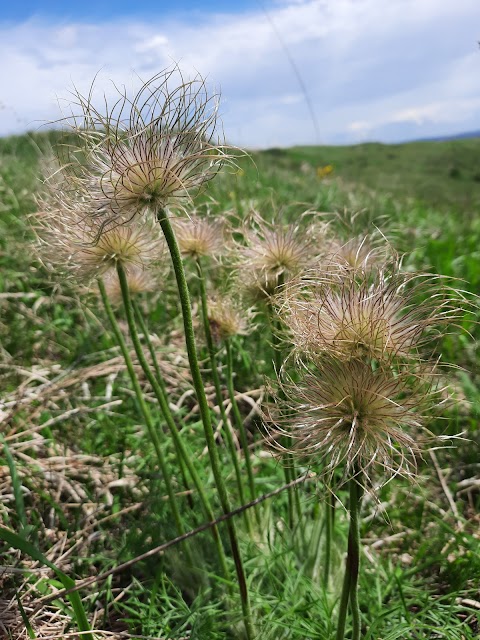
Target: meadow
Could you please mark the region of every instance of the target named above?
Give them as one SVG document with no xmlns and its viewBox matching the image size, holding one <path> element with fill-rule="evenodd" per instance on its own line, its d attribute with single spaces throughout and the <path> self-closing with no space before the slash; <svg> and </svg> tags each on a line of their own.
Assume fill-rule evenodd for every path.
<svg viewBox="0 0 480 640">
<path fill-rule="evenodd" d="M 2 541 L 0 634 L 7 638 L 143 638 L 205 640 L 245 638 L 244 615 L 228 543 L 227 523 L 235 521 L 250 603 L 253 637 L 265 640 L 328 640 L 336 637 L 349 524 L 347 483 L 335 490 L 334 512 L 327 510 L 332 498 L 313 462 L 296 461 L 295 476 L 304 480 L 291 489 L 282 489 L 289 479 L 282 456 L 269 445 L 264 407 L 279 369 L 278 351 L 289 349 L 276 334 L 268 303 L 258 307 L 250 330 L 213 345 L 221 385 L 220 398 L 212 376 L 211 346 L 205 340 L 202 321 L 202 286 L 212 289 L 230 278 L 213 256 L 204 260 L 205 281 L 195 268 L 195 261 L 184 260 L 192 299 L 194 326 L 220 467 L 232 510 L 255 498 L 275 494 L 217 525 L 226 552 L 226 574 L 221 571 L 211 527 L 178 544 L 165 544 L 208 521 L 196 488 L 179 461 L 170 436 L 157 443 L 145 426 L 145 415 L 150 415 L 153 431 L 167 433 L 154 386 L 138 360 L 125 311 L 111 294 L 115 326 L 95 286 L 57 279 L 35 253 L 35 194 L 41 191 L 40 164 L 45 152 L 62 138 L 58 131 L 0 139 L 0 474 Z M 212 217 L 229 211 L 235 236 L 253 209 L 268 221 L 275 210 L 283 224 L 296 225 L 306 210 L 318 212 L 342 244 L 354 238 L 375 236 L 401 255 L 404 273 L 426 272 L 455 278 L 449 283 L 469 300 L 467 311 L 441 339 L 436 356 L 452 365 L 441 372 L 454 398 L 428 426 L 434 434 L 451 436 L 444 446 L 417 456 L 418 474 L 412 481 L 398 477 L 364 496 L 360 515 L 361 563 L 358 594 L 361 635 L 365 640 L 424 639 L 468 640 L 480 637 L 479 442 L 480 388 L 478 306 L 473 295 L 480 291 L 480 139 L 454 141 L 272 149 L 241 157 L 210 181 L 196 204 L 208 203 Z M 226 512 L 215 483 L 185 349 L 181 311 L 172 271 L 164 268 L 149 292 L 139 294 L 134 305 L 147 365 L 160 374 L 188 456 L 217 518 Z M 170 476 L 181 527 L 171 515 L 161 459 Z M 133 372 L 132 379 L 114 327 L 124 339 Z M 232 293 L 235 298 L 246 275 L 240 266 Z M 348 615 L 345 638 L 356 637 Z M 136 558 L 162 544 L 166 547 L 143 559 Z M 69 595 L 60 593 L 75 584 L 83 587 Z M 134 392 L 137 379 L 143 400 Z M 331 559 L 325 578 L 325 557 Z"/>
</svg>

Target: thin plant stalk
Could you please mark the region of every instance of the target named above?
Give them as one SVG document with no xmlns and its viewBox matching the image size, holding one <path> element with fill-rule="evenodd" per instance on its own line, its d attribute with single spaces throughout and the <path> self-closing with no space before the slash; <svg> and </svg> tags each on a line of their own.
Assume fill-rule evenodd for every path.
<svg viewBox="0 0 480 640">
<path fill-rule="evenodd" d="M 331 562 L 331 553 L 333 532 L 335 501 L 335 495 L 329 491 L 324 507 L 325 529 L 325 545 L 324 568 L 324 586 L 325 590 L 328 590 L 329 585 Z"/>
<path fill-rule="evenodd" d="M 153 423 L 149 410 L 147 406 L 126 344 L 112 309 L 104 284 L 101 279 L 98 279 L 98 285 L 103 304 L 118 344 L 122 353 L 141 413 L 145 422 L 150 438 L 155 450 L 160 470 L 165 482 L 170 506 L 177 531 L 182 536 L 185 532 L 178 508 L 175 494 L 173 489 L 167 464 L 162 449 L 162 445 L 159 433 Z M 193 563 L 189 556 L 189 562 Z M 186 553 L 190 556 L 188 549 Z"/>
<path fill-rule="evenodd" d="M 130 296 L 136 320 L 143 334 L 146 345 L 152 359 L 153 367 L 155 371 L 155 378 L 161 390 L 161 395 L 165 397 L 166 402 L 165 409 L 160 404 L 160 409 L 173 437 L 173 443 L 180 468 L 180 472 L 182 475 L 183 484 L 186 490 L 190 493 L 190 488 L 187 476 L 187 472 L 185 467 L 188 454 L 179 447 L 178 439 L 173 436 L 173 429 L 178 434 L 178 429 L 175 424 L 168 402 L 168 395 L 167 390 L 154 348 L 151 341 L 146 324 L 137 302 Z M 170 422 L 173 422 L 174 429 L 170 428 Z M 190 500 L 190 507 L 193 508 L 193 502 Z M 148 380 L 149 375 L 145 374 Z M 151 373 L 149 367 L 149 374 Z M 158 401 L 158 394 L 156 394 Z"/>
<path fill-rule="evenodd" d="M 178 431 L 175 421 L 168 405 L 165 383 L 160 369 L 155 351 L 151 342 L 145 322 L 135 301 L 133 301 L 133 307 L 139 324 L 145 336 L 145 341 L 150 352 L 157 377 L 152 379 L 150 370 L 147 375 L 161 408 L 163 407 L 164 416 L 180 458 L 185 464 L 196 489 L 205 514 L 210 521 L 215 518 L 203 484 L 193 463 L 191 457 L 187 451 Z M 225 551 L 218 531 L 218 527 L 214 526 L 212 529 L 212 533 L 223 573 L 226 578 L 230 577 L 225 555 Z M 158 382 L 159 390 L 157 387 Z"/>
<path fill-rule="evenodd" d="M 227 386 L 235 422 L 240 435 L 240 439 L 245 458 L 251 502 L 256 499 L 256 492 L 254 480 L 252 464 L 245 426 L 236 400 L 233 379 L 233 358 L 231 341 L 228 337 L 225 342 L 227 358 Z M 255 513 L 258 521 L 258 511 L 255 509 Z"/>
<path fill-rule="evenodd" d="M 217 404 L 219 408 L 226 438 L 235 473 L 239 497 L 242 504 L 246 502 L 241 471 L 239 461 L 237 449 L 232 434 L 227 415 L 226 415 L 218 370 L 216 354 L 208 316 L 208 308 L 205 279 L 202 267 L 199 259 L 197 259 L 196 264 L 200 287 L 200 295 L 201 299 L 203 324 L 209 357 L 211 370 L 215 391 Z M 252 535 L 251 520 L 249 515 L 246 511 L 244 514 L 245 524 Z"/>
<path fill-rule="evenodd" d="M 185 451 L 182 453 L 181 447 L 179 446 L 178 439 L 173 436 L 173 429 L 169 427 L 171 422 L 175 428 L 174 430 L 178 435 L 178 429 L 175 424 L 168 402 L 168 394 L 164 379 L 159 366 L 155 351 L 151 342 L 145 322 L 141 311 L 135 299 L 130 296 L 135 318 L 143 334 L 145 342 L 151 357 L 155 373 L 155 379 L 159 386 L 162 398 L 161 403 L 157 393 L 155 393 L 165 420 L 171 432 L 176 455 L 179 463 L 183 484 L 188 493 L 188 497 L 191 498 L 191 492 L 187 476 L 186 465 L 186 458 L 188 457 Z M 148 367 L 148 374 L 141 363 L 144 372 L 148 380 L 151 374 L 150 367 Z M 193 508 L 193 501 L 189 500 L 189 506 Z M 165 399 L 165 405 L 163 402 L 163 396 Z"/>
<path fill-rule="evenodd" d="M 337 628 L 335 640 L 344 640 L 345 636 L 345 629 L 348 607 L 350 596 L 351 574 L 349 569 L 348 556 L 347 557 L 341 595 L 338 615 Z"/>
<path fill-rule="evenodd" d="M 348 605 L 350 603 L 352 614 L 352 623 L 353 629 L 352 640 L 360 640 L 361 625 L 360 622 L 360 612 L 358 602 L 358 581 L 360 558 L 360 538 L 359 523 L 360 507 L 362 495 L 362 488 L 359 476 L 355 476 L 349 480 L 349 502 L 350 522 L 348 538 L 348 547 L 343 585 L 338 617 L 336 640 L 344 640 L 345 636 L 345 628 Z"/>
<path fill-rule="evenodd" d="M 323 563 L 321 542 L 323 538 L 325 526 L 325 520 L 318 517 L 320 512 L 320 504 L 314 504 L 312 511 L 313 528 L 309 543 L 309 548 L 305 555 L 312 558 L 311 567 L 311 576 L 313 580 L 316 580 L 320 573 L 320 568 L 323 568 Z"/>
<path fill-rule="evenodd" d="M 195 340 L 189 292 L 180 251 L 170 220 L 166 211 L 160 208 L 157 213 L 157 218 L 164 234 L 170 253 L 177 283 L 183 318 L 186 344 L 192 377 L 200 412 L 211 465 L 222 509 L 225 514 L 230 512 L 230 502 L 224 481 L 222 476 L 219 455 L 216 447 L 214 431 L 212 425 L 211 417 L 199 365 Z M 248 640 L 255 640 L 247 583 L 238 541 L 235 523 L 229 519 L 226 524 L 238 579 L 242 606 L 243 619 Z"/>
<path fill-rule="evenodd" d="M 168 404 L 167 393 L 161 372 L 157 361 L 158 379 L 153 375 L 142 348 L 135 321 L 134 307 L 128 286 L 128 280 L 124 269 L 120 263 L 117 269 L 130 335 L 136 354 L 144 373 L 154 392 L 166 423 L 172 437 L 177 455 L 186 465 L 197 490 L 205 513 L 208 518 L 213 517 L 213 512 L 210 506 L 201 481 L 193 464 L 184 446 Z M 224 576 L 228 578 L 229 574 L 224 551 L 217 527 L 213 527 L 212 533 Z M 144 323 L 143 325 L 144 335 L 152 350 L 154 362 L 156 357 Z M 137 317 L 143 321 L 137 308 Z"/>
<path fill-rule="evenodd" d="M 269 304 L 270 323 L 272 328 L 271 332 L 274 362 L 276 372 L 279 376 L 283 363 L 283 357 L 281 343 L 279 336 L 280 324 L 272 304 Z M 299 496 L 298 492 L 292 486 L 288 491 L 288 517 L 290 529 L 293 529 L 295 520 L 295 510 L 298 522 L 300 522 L 302 514 Z M 290 453 L 286 453 L 284 468 L 285 483 L 288 484 L 296 477 L 294 458 Z M 283 286 L 284 282 L 283 274 L 280 274 L 278 278 L 277 291 Z M 289 439 L 287 435 L 285 438 L 285 449 L 288 451 L 290 447 Z"/>
<path fill-rule="evenodd" d="M 360 610 L 358 600 L 358 582 L 360 562 L 360 528 L 359 523 L 361 502 L 363 490 L 359 476 L 355 476 L 353 485 L 352 485 L 350 497 L 351 504 L 350 508 L 351 518 L 352 540 L 352 553 L 351 572 L 352 574 L 350 586 L 350 604 L 352 615 L 352 640 L 360 640 L 361 632 L 361 623 Z"/>
<path fill-rule="evenodd" d="M 275 370 L 278 375 L 283 365 L 280 344 L 277 334 L 277 324 L 275 321 L 274 311 L 270 304 L 269 307 L 270 320 L 272 328 L 271 333 Z M 294 492 L 292 489 L 288 489 L 287 493 L 288 505 L 288 520 L 290 529 L 293 529 L 294 523 L 294 500 L 295 502 Z M 290 483 L 292 479 L 292 471 L 291 466 L 292 462 L 291 457 L 285 454 L 285 464 L 283 465 L 285 481 L 286 485 Z"/>
</svg>

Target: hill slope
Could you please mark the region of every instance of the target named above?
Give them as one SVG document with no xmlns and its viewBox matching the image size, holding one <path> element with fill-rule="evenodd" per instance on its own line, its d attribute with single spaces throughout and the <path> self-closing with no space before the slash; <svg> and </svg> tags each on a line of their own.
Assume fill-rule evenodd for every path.
<svg viewBox="0 0 480 640">
<path fill-rule="evenodd" d="M 386 145 L 378 143 L 369 143 L 350 146 L 318 146 L 296 147 L 289 149 L 269 149 L 258 155 L 272 158 L 285 168 L 306 170 L 310 166 L 313 170 L 329 164 L 333 165 L 333 176 L 337 176 L 351 183 L 357 184 L 384 193 L 390 193 L 401 200 L 408 200 L 412 198 L 442 209 L 449 208 L 453 205 L 459 210 L 472 211 L 480 207 L 480 139 L 471 139 L 415 142 L 398 145 Z"/>
</svg>

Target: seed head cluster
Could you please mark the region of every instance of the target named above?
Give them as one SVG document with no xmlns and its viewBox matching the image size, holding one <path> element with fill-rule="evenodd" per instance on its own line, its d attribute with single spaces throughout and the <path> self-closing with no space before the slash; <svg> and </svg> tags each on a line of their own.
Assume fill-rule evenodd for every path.
<svg viewBox="0 0 480 640">
<path fill-rule="evenodd" d="M 50 174 L 38 202 L 40 210 L 34 217 L 41 259 L 59 274 L 84 283 L 104 274 L 121 263 L 141 289 L 146 285 L 146 275 L 139 272 L 159 261 L 164 251 L 155 220 L 192 200 L 202 186 L 211 179 L 228 156 L 217 133 L 217 96 L 207 94 L 205 83 L 200 77 L 184 82 L 178 68 L 174 67 L 159 74 L 144 84 L 132 99 L 119 89 L 117 97 L 111 104 L 104 98 L 101 109 L 94 105 L 94 86 L 86 98 L 77 92 L 71 116 L 65 120 L 74 128 L 67 144 L 59 146 L 64 162 L 46 159 L 45 164 Z M 184 252 L 195 256 L 216 252 L 222 243 L 221 224 L 200 220 L 194 213 L 190 221 L 177 227 L 184 242 Z"/>
<path fill-rule="evenodd" d="M 417 458 L 431 434 L 426 436 L 427 406 L 432 408 L 445 399 L 444 388 L 440 394 L 436 381 L 435 352 L 438 339 L 458 317 L 458 297 L 436 276 L 403 272 L 400 263 L 393 259 L 374 269 L 344 267 L 344 262 L 328 263 L 330 270 L 307 272 L 293 280 L 284 290 L 279 300 L 278 312 L 287 330 L 298 372 L 294 378 L 280 379 L 275 400 L 267 410 L 268 420 L 282 443 L 289 435 L 293 453 L 307 457 L 331 480 L 347 479 L 358 474 L 379 474 L 383 479 L 400 474 L 411 477 L 415 471 Z"/>
<path fill-rule="evenodd" d="M 216 259 L 225 252 L 225 222 L 223 218 L 219 216 L 215 218 L 212 216 L 208 217 L 199 215 L 191 212 L 188 217 L 176 218 L 172 221 L 176 236 L 182 255 L 189 258 L 196 259 L 206 256 Z"/>
<path fill-rule="evenodd" d="M 438 338 L 458 317 L 456 302 L 438 277 L 405 273 L 396 257 L 389 259 L 387 244 L 380 246 L 375 237 L 352 232 L 360 216 L 351 217 L 352 237 L 346 244 L 333 238 L 321 215 L 311 211 L 292 216 L 290 225 L 276 212 L 267 220 L 254 209 L 235 229 L 235 242 L 226 242 L 226 220 L 196 211 L 171 220 L 183 256 L 197 260 L 205 256 L 217 259 L 231 245 L 237 286 L 269 301 L 269 310 L 276 308 L 295 357 L 286 360 L 298 369 L 291 377 L 281 368 L 277 398 L 266 410 L 272 431 L 281 437 L 280 443 L 292 442 L 292 453 L 309 457 L 331 480 L 341 467 L 343 478 L 376 471 L 386 476 L 414 474 L 416 459 L 424 444 L 425 407 L 435 399 L 434 368 Z M 77 94 L 77 109 L 70 119 L 78 144 L 68 146 L 68 162 L 53 172 L 34 219 L 42 261 L 60 274 L 85 283 L 103 275 L 111 299 L 118 297 L 118 283 L 114 269 L 124 266 L 132 292 L 152 291 L 157 285 L 148 270 L 162 259 L 163 247 L 156 222 L 178 209 L 184 209 L 230 157 L 217 132 L 217 96 L 209 96 L 201 77 L 185 82 L 176 67 L 163 72 L 146 82 L 132 99 L 119 90 L 116 101 L 97 110 L 92 97 Z M 208 319 L 216 342 L 249 331 L 251 316 L 236 297 L 219 295 L 209 302 Z"/>
<path fill-rule="evenodd" d="M 245 223 L 243 233 L 243 243 L 238 243 L 236 248 L 237 252 L 238 270 L 241 275 L 242 281 L 251 292 L 270 297 L 278 291 L 278 287 L 286 282 L 293 276 L 303 270 L 313 266 L 317 262 L 322 251 L 325 233 L 325 226 L 321 224 L 308 226 L 304 224 L 285 224 L 276 219 L 269 221 L 265 219 L 256 211 L 252 211 Z"/>
</svg>

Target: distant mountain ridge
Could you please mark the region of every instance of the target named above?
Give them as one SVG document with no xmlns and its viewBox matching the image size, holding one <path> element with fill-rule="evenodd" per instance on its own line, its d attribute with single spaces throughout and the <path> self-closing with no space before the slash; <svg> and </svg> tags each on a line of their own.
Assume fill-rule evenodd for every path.
<svg viewBox="0 0 480 640">
<path fill-rule="evenodd" d="M 413 140 L 409 140 L 406 142 L 420 142 L 443 141 L 450 141 L 460 139 L 480 138 L 480 130 L 464 132 L 442 136 L 427 137 L 423 138 L 418 138 Z"/>
</svg>

